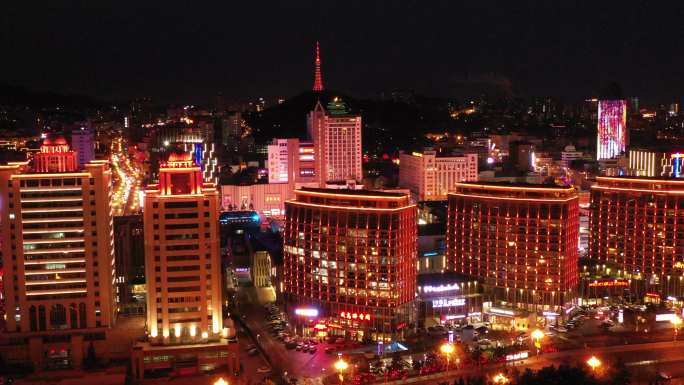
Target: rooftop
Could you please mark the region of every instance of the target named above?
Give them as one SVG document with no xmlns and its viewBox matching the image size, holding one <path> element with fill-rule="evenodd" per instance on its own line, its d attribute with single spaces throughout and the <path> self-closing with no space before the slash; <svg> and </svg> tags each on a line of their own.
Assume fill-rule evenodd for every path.
<svg viewBox="0 0 684 385">
<path fill-rule="evenodd" d="M 363 190 L 341 189 L 335 189 L 313 188 L 304 187 L 296 191 L 301 192 L 311 192 L 316 193 L 335 194 L 339 195 L 360 196 L 367 196 L 390 197 L 404 197 L 408 196 L 404 193 L 369 190 Z"/>
<path fill-rule="evenodd" d="M 484 187 L 488 186 L 503 187 L 517 188 L 532 189 L 556 189 L 560 191 L 573 189 L 572 187 L 556 185 L 557 184 L 538 184 L 519 182 L 512 183 L 510 182 L 461 182 L 457 184 L 466 187 L 470 186 L 475 187 Z"/>
</svg>

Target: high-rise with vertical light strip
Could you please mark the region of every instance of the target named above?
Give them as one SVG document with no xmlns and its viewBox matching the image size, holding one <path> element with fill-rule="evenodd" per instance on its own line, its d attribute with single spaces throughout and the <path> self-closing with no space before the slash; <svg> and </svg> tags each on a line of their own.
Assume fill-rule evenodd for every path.
<svg viewBox="0 0 684 385">
<path fill-rule="evenodd" d="M 100 356 L 106 355 L 105 335 L 116 319 L 116 295 L 114 287 L 114 265 L 113 228 L 111 210 L 111 173 L 108 161 L 92 160 L 80 168 L 76 152 L 72 151 L 63 137 L 45 139 L 40 149 L 31 162 L 17 163 L 0 166 L 0 221 L 2 232 L 2 256 L 4 271 L 4 291 L 6 311 L 6 332 L 2 336 L 29 345 L 19 349 L 24 353 L 2 348 L 5 358 L 15 362 L 30 361 L 36 370 L 80 366 L 91 342 Z"/>
</svg>

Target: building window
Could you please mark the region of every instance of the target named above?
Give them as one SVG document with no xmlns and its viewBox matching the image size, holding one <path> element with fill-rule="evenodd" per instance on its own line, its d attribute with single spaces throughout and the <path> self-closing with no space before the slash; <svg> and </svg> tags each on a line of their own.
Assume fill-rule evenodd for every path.
<svg viewBox="0 0 684 385">
<path fill-rule="evenodd" d="M 61 304 L 56 304 L 51 307 L 50 316 L 50 324 L 52 329 L 63 329 L 67 328 L 67 319 L 66 308 Z"/>
<path fill-rule="evenodd" d="M 69 307 L 69 312 L 70 324 L 72 329 L 77 329 L 78 327 L 78 323 L 77 306 L 75 303 L 71 303 Z"/>
<path fill-rule="evenodd" d="M 38 324 L 37 319 L 36 308 L 33 304 L 29 309 L 29 314 L 30 330 L 33 331 L 37 331 L 38 329 Z"/>
<path fill-rule="evenodd" d="M 87 319 L 86 306 L 84 303 L 80 303 L 78 307 L 79 318 L 80 328 L 86 328 L 87 326 Z"/>
<path fill-rule="evenodd" d="M 39 321 L 39 330 L 44 332 L 47 328 L 46 323 L 46 314 L 45 307 L 44 305 L 40 305 L 38 309 Z"/>
</svg>

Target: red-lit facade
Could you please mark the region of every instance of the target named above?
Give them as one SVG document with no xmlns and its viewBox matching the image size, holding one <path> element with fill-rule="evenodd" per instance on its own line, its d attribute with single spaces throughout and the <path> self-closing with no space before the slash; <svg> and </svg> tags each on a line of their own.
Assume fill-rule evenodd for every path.
<svg viewBox="0 0 684 385">
<path fill-rule="evenodd" d="M 305 332 L 314 330 L 314 324 L 325 325 L 327 333 L 362 340 L 389 340 L 397 337 L 412 322 L 416 283 L 416 267 L 417 211 L 406 194 L 355 190 L 304 189 L 295 191 L 296 198 L 286 202 L 286 220 L 284 230 L 284 261 L 283 290 L 287 298 L 288 310 L 304 327 Z"/>
<path fill-rule="evenodd" d="M 459 183 L 449 197 L 447 237 L 447 257 L 450 268 L 457 272 L 477 279 L 483 284 L 485 299 L 493 304 L 539 312 L 546 311 L 558 311 L 572 299 L 578 283 L 577 261 L 578 257 L 579 198 L 574 189 L 554 186 L 494 183 Z"/>
<path fill-rule="evenodd" d="M 665 295 L 681 296 L 684 264 L 684 181 L 677 179 L 640 178 L 620 177 L 598 177 L 597 182 L 591 189 L 590 244 L 589 253 L 590 260 L 602 269 L 607 266 L 617 278 L 629 280 L 632 288 L 637 290 L 640 297 L 648 292 L 656 292 Z"/>
</svg>

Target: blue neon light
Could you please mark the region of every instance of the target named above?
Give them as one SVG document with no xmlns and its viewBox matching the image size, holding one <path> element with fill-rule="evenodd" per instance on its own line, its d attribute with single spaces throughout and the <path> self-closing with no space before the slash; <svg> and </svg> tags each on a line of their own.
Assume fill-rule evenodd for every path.
<svg viewBox="0 0 684 385">
<path fill-rule="evenodd" d="M 676 177 L 680 177 L 680 159 L 679 157 L 675 157 L 674 162 L 674 176 Z"/>
<path fill-rule="evenodd" d="M 202 144 L 200 143 L 195 143 L 194 146 L 194 160 L 196 164 L 200 165 L 200 166 L 203 172 L 204 170 L 204 166 L 202 162 L 203 156 L 203 151 Z"/>
</svg>

